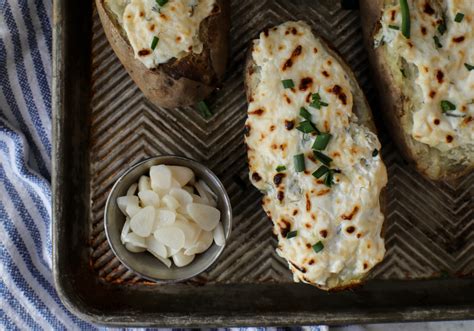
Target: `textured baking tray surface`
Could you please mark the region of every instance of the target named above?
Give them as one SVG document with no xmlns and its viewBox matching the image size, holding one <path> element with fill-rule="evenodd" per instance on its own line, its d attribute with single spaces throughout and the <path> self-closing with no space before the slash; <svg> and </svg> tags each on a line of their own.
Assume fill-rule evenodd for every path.
<svg viewBox="0 0 474 331">
<path fill-rule="evenodd" d="M 243 141 L 243 126 L 247 115 L 242 73 L 245 55 L 250 42 L 262 29 L 290 20 L 304 20 L 313 26 L 315 31 L 333 43 L 355 72 L 369 100 L 374 105 L 375 94 L 369 76 L 367 59 L 362 43 L 358 11 L 341 10 L 338 1 L 262 1 L 240 0 L 232 2 L 231 55 L 226 78 L 221 89 L 208 100 L 215 114 L 211 119 L 205 120 L 192 108 L 168 110 L 157 108 L 147 101 L 128 75 L 108 44 L 96 12 L 93 19 L 92 62 L 91 171 L 90 260 L 99 277 L 105 281 L 130 284 L 144 282 L 126 269 L 114 256 L 107 243 L 103 223 L 103 212 L 107 195 L 114 182 L 125 169 L 144 158 L 160 154 L 174 154 L 187 156 L 208 165 L 220 178 L 228 191 L 233 206 L 234 228 L 225 251 L 212 270 L 190 281 L 196 283 L 288 283 L 292 281 L 286 263 L 275 254 L 276 239 L 272 235 L 271 224 L 260 207 L 260 193 L 253 188 L 247 180 L 246 153 Z M 439 277 L 472 276 L 474 271 L 474 235 L 473 204 L 474 174 L 455 183 L 435 184 L 422 178 L 403 162 L 390 140 L 381 120 L 376 118 L 383 147 L 382 152 L 389 171 L 385 232 L 387 252 L 384 262 L 372 272 L 371 277 L 382 279 L 413 279 Z M 376 117 L 378 109 L 372 106 Z"/>
</svg>

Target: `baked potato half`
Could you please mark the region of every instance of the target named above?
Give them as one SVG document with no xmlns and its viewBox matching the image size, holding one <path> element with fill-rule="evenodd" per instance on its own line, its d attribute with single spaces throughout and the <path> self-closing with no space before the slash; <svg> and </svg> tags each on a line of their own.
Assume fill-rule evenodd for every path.
<svg viewBox="0 0 474 331">
<path fill-rule="evenodd" d="M 106 35 L 113 49 L 129 74 L 147 98 L 155 105 L 168 108 L 191 105 L 206 98 L 219 84 L 224 75 L 228 57 L 228 33 L 230 26 L 229 3 L 225 0 L 96 0 L 96 6 Z"/>
<path fill-rule="evenodd" d="M 360 10 L 365 42 L 368 50 L 375 84 L 378 89 L 382 112 L 392 137 L 407 160 L 416 166 L 419 172 L 433 180 L 451 180 L 471 172 L 474 166 L 474 28 L 474 7 L 471 0 L 360 0 Z"/>
<path fill-rule="evenodd" d="M 306 23 L 300 21 L 285 23 L 263 31 L 252 44 L 245 67 L 245 81 L 248 103 L 248 116 L 245 128 L 245 141 L 247 145 L 250 182 L 263 193 L 263 208 L 274 224 L 274 233 L 278 238 L 277 253 L 287 261 L 296 282 L 304 282 L 325 290 L 337 290 L 353 286 L 361 282 L 370 270 L 383 259 L 385 252 L 384 241 L 381 234 L 384 217 L 381 208 L 382 191 L 387 182 L 386 169 L 379 152 L 380 144 L 377 138 L 370 108 L 350 68 L 323 40 L 315 35 Z"/>
</svg>

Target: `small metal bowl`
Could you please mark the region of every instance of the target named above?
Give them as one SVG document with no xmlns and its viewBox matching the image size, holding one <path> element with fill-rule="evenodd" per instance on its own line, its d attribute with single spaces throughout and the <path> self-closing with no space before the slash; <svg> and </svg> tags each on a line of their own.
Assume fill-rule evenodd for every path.
<svg viewBox="0 0 474 331">
<path fill-rule="evenodd" d="M 146 279 L 161 283 L 182 281 L 193 277 L 205 271 L 216 261 L 223 250 L 225 246 L 218 246 L 214 243 L 208 250 L 201 254 L 196 255 L 194 261 L 187 266 L 179 268 L 173 265 L 168 268 L 148 252 L 138 253 L 133 253 L 127 250 L 121 241 L 120 236 L 125 219 L 116 202 L 118 197 L 126 195 L 127 190 L 132 184 L 137 183 L 141 175 L 148 175 L 150 167 L 159 164 L 183 166 L 192 169 L 197 178 L 204 180 L 211 189 L 217 196 L 217 207 L 221 213 L 221 221 L 223 225 L 226 242 L 230 235 L 232 227 L 232 213 L 230 201 L 224 187 L 216 175 L 209 169 L 203 165 L 193 160 L 177 156 L 158 156 L 142 161 L 128 169 L 117 181 L 112 188 L 106 203 L 104 217 L 105 231 L 110 247 L 117 258 L 130 270 Z"/>
</svg>

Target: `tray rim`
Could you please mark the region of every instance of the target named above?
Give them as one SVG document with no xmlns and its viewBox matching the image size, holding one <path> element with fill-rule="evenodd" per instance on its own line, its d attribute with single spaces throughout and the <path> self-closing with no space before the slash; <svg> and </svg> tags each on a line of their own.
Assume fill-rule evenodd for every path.
<svg viewBox="0 0 474 331">
<path fill-rule="evenodd" d="M 59 257 L 61 253 L 59 242 L 66 240 L 63 225 L 66 220 L 62 203 L 65 198 L 62 193 L 65 182 L 63 157 L 60 152 L 66 147 L 61 130 L 63 125 L 66 100 L 66 85 L 68 69 L 65 55 L 68 50 L 67 35 L 68 29 L 66 1 L 53 0 L 53 73 L 52 77 L 53 93 L 53 145 L 52 160 L 53 244 L 53 276 L 56 289 L 61 300 L 70 311 L 84 320 L 93 323 L 110 326 L 144 326 L 179 327 L 254 326 L 284 326 L 318 324 L 334 324 L 369 323 L 403 321 L 474 319 L 474 305 L 424 307 L 420 306 L 411 306 L 402 311 L 395 311 L 383 310 L 370 312 L 366 311 L 334 311 L 329 313 L 325 311 L 301 312 L 296 313 L 291 311 L 284 312 L 246 313 L 238 315 L 198 314 L 193 315 L 168 313 L 164 314 L 159 312 L 141 317 L 129 315 L 124 317 L 119 310 L 113 315 L 105 316 L 91 305 L 86 303 L 78 294 L 74 293 L 75 289 L 60 272 L 61 267 Z M 390 281 L 404 283 L 408 285 L 424 280 L 414 281 Z M 460 279 L 455 281 L 474 283 L 473 279 L 465 280 Z M 387 281 L 373 280 L 372 284 L 380 284 Z"/>
</svg>

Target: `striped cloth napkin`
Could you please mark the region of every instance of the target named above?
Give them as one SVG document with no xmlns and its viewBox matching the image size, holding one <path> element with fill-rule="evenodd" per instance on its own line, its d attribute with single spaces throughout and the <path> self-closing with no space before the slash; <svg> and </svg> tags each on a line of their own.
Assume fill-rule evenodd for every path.
<svg viewBox="0 0 474 331">
<path fill-rule="evenodd" d="M 0 205 L 0 330 L 35 330 L 39 329 L 54 330 L 96 329 L 97 327 L 79 319 L 67 310 L 62 304 L 55 290 L 52 278 L 51 203 L 51 84 L 52 34 L 51 22 L 52 0 L 0 0 Z M 320 327 L 307 327 L 311 330 L 320 331 Z"/>
</svg>

